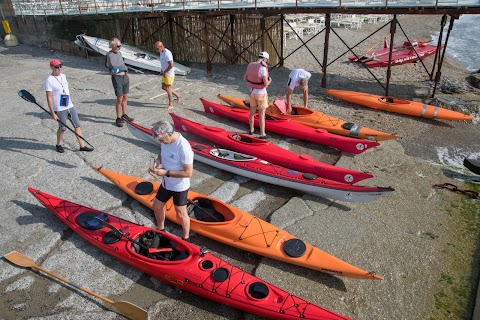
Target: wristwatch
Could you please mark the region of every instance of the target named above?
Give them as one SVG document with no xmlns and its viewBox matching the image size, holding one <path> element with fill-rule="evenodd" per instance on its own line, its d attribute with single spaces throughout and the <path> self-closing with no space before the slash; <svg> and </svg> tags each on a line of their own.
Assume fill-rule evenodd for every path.
<svg viewBox="0 0 480 320">
<path fill-rule="evenodd" d="M 165 175 L 167 176 L 165 177 L 170 177 L 171 174 L 170 171 L 167 171 Z"/>
</svg>

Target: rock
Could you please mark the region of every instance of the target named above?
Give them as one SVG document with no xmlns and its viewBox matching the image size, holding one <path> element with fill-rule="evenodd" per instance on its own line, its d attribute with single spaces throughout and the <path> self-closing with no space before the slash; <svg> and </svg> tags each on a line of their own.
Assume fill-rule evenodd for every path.
<svg viewBox="0 0 480 320">
<path fill-rule="evenodd" d="M 463 93 L 469 91 L 471 91 L 471 88 L 468 83 L 465 83 L 457 79 L 445 78 L 443 78 L 440 82 L 439 87 L 440 91 L 444 93 L 450 94 L 459 93 Z"/>
<path fill-rule="evenodd" d="M 427 102 L 428 104 L 455 111 L 466 114 L 470 114 L 475 115 L 480 114 L 480 106 L 474 103 L 468 103 L 460 100 L 447 98 L 443 97 L 436 97 Z"/>
<path fill-rule="evenodd" d="M 480 88 L 480 73 L 471 73 L 467 78 L 467 82 L 468 80 L 469 84 L 476 88 Z"/>
</svg>

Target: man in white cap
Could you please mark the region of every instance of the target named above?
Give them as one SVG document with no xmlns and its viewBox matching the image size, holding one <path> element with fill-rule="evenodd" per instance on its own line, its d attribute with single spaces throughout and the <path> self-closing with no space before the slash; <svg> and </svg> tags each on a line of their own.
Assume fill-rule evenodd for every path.
<svg viewBox="0 0 480 320">
<path fill-rule="evenodd" d="M 262 139 L 267 139 L 265 131 L 265 112 L 268 105 L 268 101 L 267 86 L 272 82 L 268 72 L 268 66 L 269 54 L 263 50 L 259 55 L 258 60 L 249 64 L 243 79 L 251 90 L 250 95 L 249 131 L 250 136 L 254 133 L 254 116 L 257 108 L 258 110 L 259 117 L 260 137 Z"/>
<path fill-rule="evenodd" d="M 302 69 L 293 69 L 289 75 L 289 79 L 287 83 L 286 94 L 287 113 L 290 114 L 292 113 L 292 103 L 291 105 L 292 95 L 295 87 L 300 86 L 302 90 L 303 94 L 303 102 L 304 102 L 303 106 L 308 109 L 308 82 L 312 74 Z"/>
</svg>

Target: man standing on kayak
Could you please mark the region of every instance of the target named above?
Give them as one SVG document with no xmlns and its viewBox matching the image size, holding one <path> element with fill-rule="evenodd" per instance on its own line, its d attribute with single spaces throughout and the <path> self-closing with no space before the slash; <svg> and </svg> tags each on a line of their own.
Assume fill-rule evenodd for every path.
<svg viewBox="0 0 480 320">
<path fill-rule="evenodd" d="M 302 90 L 303 94 L 303 102 L 304 102 L 303 106 L 308 109 L 308 82 L 312 74 L 302 69 L 293 69 L 289 75 L 289 79 L 287 83 L 286 94 L 287 114 L 292 114 L 292 105 L 291 101 L 293 92 L 295 87 L 300 86 Z"/>
<path fill-rule="evenodd" d="M 269 54 L 263 50 L 259 55 L 257 62 L 253 62 L 248 65 L 246 72 L 243 78 L 249 88 L 251 88 L 250 97 L 249 129 L 249 133 L 251 136 L 254 132 L 254 116 L 257 108 L 258 109 L 260 133 L 260 139 L 267 139 L 265 131 L 265 113 L 268 106 L 268 100 L 267 87 L 272 81 L 268 72 L 268 66 Z"/>
<path fill-rule="evenodd" d="M 161 66 L 162 71 L 159 73 L 162 77 L 162 89 L 166 91 L 168 96 L 169 104 L 165 110 L 169 110 L 173 108 L 173 95 L 177 98 L 178 103 L 181 103 L 182 96 L 173 90 L 172 87 L 174 81 L 175 75 L 174 69 L 173 56 L 170 50 L 164 47 L 163 43 L 160 41 L 155 42 L 155 48 L 160 56 L 159 58 Z"/>
<path fill-rule="evenodd" d="M 148 172 L 164 178 L 153 203 L 153 208 L 157 222 L 158 229 L 164 231 L 165 213 L 164 208 L 167 201 L 172 197 L 176 213 L 181 223 L 183 231 L 182 239 L 189 241 L 190 221 L 187 211 L 188 191 L 190 187 L 190 179 L 193 173 L 193 152 L 189 143 L 180 133 L 175 131 L 170 123 L 164 120 L 162 120 L 154 124 L 152 130 L 154 137 L 161 142 L 161 151 L 153 165 L 153 168 L 148 168 Z"/>
<path fill-rule="evenodd" d="M 106 55 L 106 62 L 105 66 L 110 70 L 111 75 L 111 79 L 114 89 L 116 97 L 116 124 L 118 127 L 122 127 L 125 119 L 129 121 L 135 120 L 127 115 L 127 101 L 129 90 L 129 82 L 128 69 L 125 64 L 122 56 L 120 52 L 121 44 L 120 40 L 114 37 L 109 43 L 110 51 Z"/>
</svg>

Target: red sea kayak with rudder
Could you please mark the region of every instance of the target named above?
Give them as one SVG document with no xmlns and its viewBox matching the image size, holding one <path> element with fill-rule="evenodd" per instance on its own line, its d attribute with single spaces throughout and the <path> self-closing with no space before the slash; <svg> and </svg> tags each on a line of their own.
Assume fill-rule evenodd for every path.
<svg viewBox="0 0 480 320">
<path fill-rule="evenodd" d="M 374 141 L 359 139 L 333 134 L 324 129 L 318 128 L 313 128 L 296 122 L 290 119 L 285 119 L 268 114 L 265 118 L 265 126 L 266 130 L 282 135 L 319 144 L 325 145 L 340 150 L 354 154 L 360 154 L 367 150 L 379 145 L 379 143 Z M 201 98 L 200 99 L 204 107 L 205 112 L 216 115 L 239 121 L 249 125 L 249 110 L 226 106 Z M 256 128 L 259 126 L 258 114 L 255 114 L 254 120 Z"/>
<path fill-rule="evenodd" d="M 325 309 L 302 299 L 251 275 L 198 247 L 168 233 L 146 227 L 94 209 L 62 199 L 35 189 L 27 189 L 49 210 L 77 234 L 101 250 L 153 277 L 182 289 L 217 302 L 231 306 L 247 312 L 274 319 L 307 319 L 344 320 L 348 318 Z"/>
<path fill-rule="evenodd" d="M 247 134 L 229 132 L 220 127 L 206 126 L 183 118 L 170 112 L 176 130 L 182 131 L 207 139 L 215 143 L 238 152 L 258 157 L 262 159 L 282 166 L 288 168 L 314 174 L 327 179 L 345 183 L 353 184 L 365 179 L 373 177 L 373 174 L 335 166 L 318 161 L 307 155 L 299 154 L 284 149 L 268 141 L 253 137 Z"/>
</svg>

